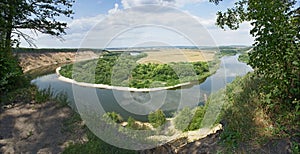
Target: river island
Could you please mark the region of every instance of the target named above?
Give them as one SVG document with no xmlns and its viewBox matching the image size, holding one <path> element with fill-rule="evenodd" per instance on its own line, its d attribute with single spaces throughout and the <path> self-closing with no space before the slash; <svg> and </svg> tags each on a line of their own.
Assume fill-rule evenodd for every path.
<svg viewBox="0 0 300 154">
<path fill-rule="evenodd" d="M 90 60 L 80 61 L 58 68 L 56 72 L 61 80 L 83 86 L 107 89 L 111 89 L 133 91 L 155 91 L 176 88 L 204 81 L 209 76 L 214 73 L 219 63 L 219 61 L 215 59 L 215 51 L 208 50 L 204 51 L 201 51 L 197 49 L 155 49 L 157 50 L 137 51 L 111 51 L 103 52 L 98 58 Z"/>
</svg>

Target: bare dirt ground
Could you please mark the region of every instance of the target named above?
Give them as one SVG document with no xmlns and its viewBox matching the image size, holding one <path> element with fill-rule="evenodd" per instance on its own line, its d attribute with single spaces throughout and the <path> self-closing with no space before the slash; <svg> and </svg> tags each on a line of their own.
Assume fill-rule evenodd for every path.
<svg viewBox="0 0 300 154">
<path fill-rule="evenodd" d="M 202 51 L 195 49 L 162 49 L 158 51 L 149 51 L 145 52 L 148 56 L 139 60 L 138 62 L 141 63 L 156 63 L 163 64 L 161 63 L 180 62 L 189 62 L 206 61 L 210 61 L 214 59 L 215 53 L 214 51 Z"/>
<path fill-rule="evenodd" d="M 39 104 L 33 102 L 29 103 L 22 100 L 16 100 L 16 104 L 1 106 L 0 111 L 0 153 L 60 153 L 69 143 L 76 142 L 81 142 L 84 138 L 84 130 L 78 129 L 75 134 L 66 128 L 65 124 L 66 120 L 72 118 L 74 111 L 68 107 L 59 107 L 54 101 L 50 101 Z M 18 53 L 20 64 L 24 72 L 41 67 L 70 62 L 75 60 L 76 53 L 70 52 L 58 52 L 56 53 Z M 91 52 L 87 52 L 87 56 L 95 56 Z"/>
<path fill-rule="evenodd" d="M 65 121 L 71 117 L 73 111 L 68 107 L 59 107 L 53 102 L 49 101 L 41 104 L 31 104 L 19 103 L 12 107 L 1 111 L 0 118 L 0 153 L 60 153 L 69 143 L 76 142 L 80 142 L 81 139 L 82 141 L 84 132 L 76 131 L 76 135 L 66 128 Z"/>
</svg>

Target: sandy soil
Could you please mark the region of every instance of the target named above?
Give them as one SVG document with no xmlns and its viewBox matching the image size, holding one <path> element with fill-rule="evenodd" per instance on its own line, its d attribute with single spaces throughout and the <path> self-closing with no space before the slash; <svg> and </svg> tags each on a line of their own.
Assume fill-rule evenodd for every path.
<svg viewBox="0 0 300 154">
<path fill-rule="evenodd" d="M 214 56 L 215 56 L 215 52 L 211 51 L 206 51 L 204 52 L 199 50 L 193 49 L 163 49 L 159 51 L 150 51 L 144 52 L 148 54 L 148 56 L 139 60 L 138 62 L 141 63 L 157 63 L 161 64 L 161 63 L 180 62 L 190 62 L 205 61 L 209 61 L 213 60 Z"/>
<path fill-rule="evenodd" d="M 0 153 L 58 153 L 62 152 L 63 148 L 72 142 L 83 140 L 83 132 L 77 131 L 76 135 L 70 132 L 72 131 L 66 129 L 64 122 L 71 117 L 73 111 L 68 107 L 59 107 L 53 102 L 47 102 L 42 104 L 28 104 L 20 103 L 10 108 L 6 109 L 1 112 L 0 119 Z"/>
</svg>

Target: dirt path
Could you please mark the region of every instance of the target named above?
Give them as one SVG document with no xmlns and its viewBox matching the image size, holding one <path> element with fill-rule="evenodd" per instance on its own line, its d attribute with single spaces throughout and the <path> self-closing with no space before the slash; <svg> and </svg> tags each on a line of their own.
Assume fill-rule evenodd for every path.
<svg viewBox="0 0 300 154">
<path fill-rule="evenodd" d="M 17 104 L 13 107 L 2 111 L 0 117 L 0 153 L 58 153 L 62 152 L 63 148 L 69 143 L 82 138 L 82 134 L 79 133 L 73 136 L 70 131 L 65 129 L 64 121 L 71 117 L 73 111 L 68 107 L 59 107 L 53 102 L 47 102 L 42 104 L 25 104 L 23 103 Z"/>
</svg>

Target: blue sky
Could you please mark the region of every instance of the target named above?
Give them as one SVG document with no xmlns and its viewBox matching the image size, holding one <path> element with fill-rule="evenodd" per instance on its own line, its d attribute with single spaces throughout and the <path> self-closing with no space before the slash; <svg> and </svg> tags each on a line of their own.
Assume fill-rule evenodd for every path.
<svg viewBox="0 0 300 154">
<path fill-rule="evenodd" d="M 38 48 L 68 48 L 91 47 L 97 48 L 114 47 L 133 47 L 140 46 L 163 45 L 173 46 L 180 45 L 206 45 L 210 46 L 219 45 L 252 45 L 253 39 L 249 33 L 251 27 L 249 23 L 242 24 L 239 30 L 235 31 L 227 30 L 225 31 L 215 26 L 216 12 L 225 10 L 233 5 L 235 1 L 229 0 L 222 2 L 217 6 L 205 0 L 84 0 L 77 0 L 72 8 L 75 10 L 74 19 L 59 18 L 68 23 L 67 35 L 63 36 L 64 41 L 55 38 L 44 34 L 32 34 L 29 30 L 25 31 L 32 35 Z M 27 45 L 23 40 L 21 46 L 26 47 Z"/>
</svg>

